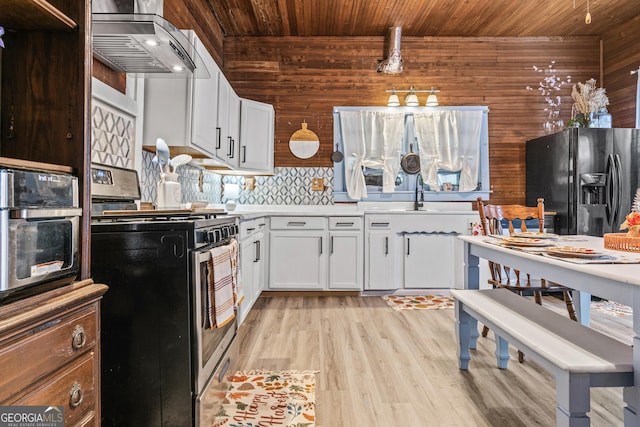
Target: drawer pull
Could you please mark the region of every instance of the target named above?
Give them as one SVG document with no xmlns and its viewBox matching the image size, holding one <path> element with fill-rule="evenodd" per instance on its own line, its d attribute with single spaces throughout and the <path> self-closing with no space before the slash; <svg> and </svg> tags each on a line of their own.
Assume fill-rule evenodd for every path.
<svg viewBox="0 0 640 427">
<path fill-rule="evenodd" d="M 75 350 L 79 350 L 83 348 L 86 343 L 86 335 L 84 329 L 81 325 L 76 325 L 73 331 L 72 336 L 72 348 Z"/>
<path fill-rule="evenodd" d="M 77 407 L 82 403 L 84 395 L 80 384 L 76 382 L 75 381 L 69 393 L 69 403 L 72 408 L 76 408 Z"/>
<path fill-rule="evenodd" d="M 387 222 L 372 222 L 371 225 L 371 227 L 388 227 L 389 225 L 389 223 Z"/>
<path fill-rule="evenodd" d="M 305 226 L 306 224 L 306 222 L 304 221 L 290 221 L 286 224 L 289 226 Z"/>
<path fill-rule="evenodd" d="M 336 226 L 341 227 L 349 227 L 354 226 L 354 222 L 338 222 L 337 221 Z"/>
<path fill-rule="evenodd" d="M 257 228 L 253 227 L 251 228 L 247 228 L 247 232 L 251 232 L 255 230 Z"/>
</svg>

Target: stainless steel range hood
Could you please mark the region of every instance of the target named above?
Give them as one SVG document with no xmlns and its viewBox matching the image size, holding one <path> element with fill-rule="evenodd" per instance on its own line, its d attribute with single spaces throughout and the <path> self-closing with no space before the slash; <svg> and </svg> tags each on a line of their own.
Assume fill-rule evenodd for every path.
<svg viewBox="0 0 640 427">
<path fill-rule="evenodd" d="M 208 78 L 209 74 L 204 64 L 184 34 L 162 16 L 163 0 L 92 0 L 92 26 L 93 52 L 95 57 L 115 70 L 128 73 L 136 77 L 171 77 L 182 78 L 187 77 Z"/>
</svg>

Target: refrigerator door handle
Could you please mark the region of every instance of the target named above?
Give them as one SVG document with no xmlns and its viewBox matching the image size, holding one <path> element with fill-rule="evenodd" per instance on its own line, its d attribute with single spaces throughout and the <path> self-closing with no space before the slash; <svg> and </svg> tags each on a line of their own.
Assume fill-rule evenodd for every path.
<svg viewBox="0 0 640 427">
<path fill-rule="evenodd" d="M 606 180 L 605 195 L 606 199 L 605 202 L 605 208 L 606 218 L 608 225 L 613 225 L 613 217 L 615 208 L 613 204 L 613 193 L 615 189 L 614 178 L 614 167 L 613 157 L 610 153 L 607 158 L 606 169 Z"/>
<path fill-rule="evenodd" d="M 622 167 L 620 158 L 619 154 L 615 154 L 614 157 L 615 183 L 615 203 L 614 224 L 620 224 L 621 209 L 621 205 L 623 197 L 622 192 Z"/>
</svg>

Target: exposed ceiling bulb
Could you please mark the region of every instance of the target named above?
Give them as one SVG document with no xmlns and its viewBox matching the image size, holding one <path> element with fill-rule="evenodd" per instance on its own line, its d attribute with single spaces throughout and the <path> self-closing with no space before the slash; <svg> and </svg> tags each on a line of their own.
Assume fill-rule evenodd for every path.
<svg viewBox="0 0 640 427">
<path fill-rule="evenodd" d="M 401 27 L 389 27 L 389 40 L 388 57 L 382 61 L 379 62 L 377 66 L 377 71 L 387 74 L 398 74 L 402 72 L 401 42 Z"/>
<path fill-rule="evenodd" d="M 589 4 L 589 0 L 587 0 L 587 13 L 585 17 L 585 22 L 586 24 L 590 24 L 591 22 L 591 17 Z"/>
<path fill-rule="evenodd" d="M 585 18 L 585 24 L 590 24 L 592 20 L 590 12 L 590 2 L 591 1 L 587 0 L 587 12 Z M 573 6 L 574 10 L 576 8 L 576 4 L 575 0 L 573 0 Z"/>
</svg>

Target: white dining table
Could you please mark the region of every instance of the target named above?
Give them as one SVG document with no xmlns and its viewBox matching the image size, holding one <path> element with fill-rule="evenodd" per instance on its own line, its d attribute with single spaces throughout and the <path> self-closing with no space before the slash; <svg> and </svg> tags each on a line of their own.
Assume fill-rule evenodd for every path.
<svg viewBox="0 0 640 427">
<path fill-rule="evenodd" d="M 588 317 L 590 294 L 633 307 L 633 339 L 634 387 L 626 387 L 623 394 L 626 406 L 624 410 L 624 427 L 640 426 L 640 263 L 588 263 L 572 262 L 543 255 L 541 250 L 536 249 L 530 252 L 531 248 L 515 249 L 498 245 L 498 240 L 492 237 L 482 236 L 459 236 L 464 245 L 464 280 L 463 285 L 465 289 L 481 289 L 479 269 L 480 258 L 496 262 L 535 276 L 564 285 L 575 290 L 575 300 L 580 322 L 588 325 Z M 604 248 L 604 239 L 599 237 L 585 236 L 561 236 L 553 243 L 558 246 L 568 246 L 593 249 L 613 258 L 622 259 L 640 259 L 640 253 L 635 253 L 609 250 Z M 477 337 L 477 330 L 471 346 L 475 348 Z"/>
</svg>

